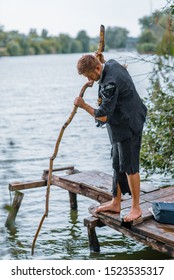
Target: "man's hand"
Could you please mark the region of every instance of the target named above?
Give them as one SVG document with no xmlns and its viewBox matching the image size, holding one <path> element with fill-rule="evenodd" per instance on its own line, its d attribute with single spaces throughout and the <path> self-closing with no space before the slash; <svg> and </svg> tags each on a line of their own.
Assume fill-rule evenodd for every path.
<svg viewBox="0 0 174 280">
<path fill-rule="evenodd" d="M 74 100 L 74 105 L 78 107 L 83 108 L 85 107 L 85 103 L 83 99 L 84 98 L 78 97 Z"/>
</svg>

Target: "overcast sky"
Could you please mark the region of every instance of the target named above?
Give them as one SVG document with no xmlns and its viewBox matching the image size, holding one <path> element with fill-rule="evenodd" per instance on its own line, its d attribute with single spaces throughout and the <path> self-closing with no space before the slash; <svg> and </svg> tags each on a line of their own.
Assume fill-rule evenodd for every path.
<svg viewBox="0 0 174 280">
<path fill-rule="evenodd" d="M 75 37 L 80 30 L 85 30 L 90 37 L 97 36 L 99 32 L 99 27 L 102 23 L 106 28 L 109 26 L 117 26 L 126 28 L 130 32 L 129 36 L 137 37 L 140 33 L 140 27 L 138 23 L 138 19 L 146 15 L 149 15 L 157 9 L 163 8 L 166 4 L 166 0 L 0 0 L 0 24 L 4 26 L 6 31 L 13 30 L 17 30 L 21 33 L 28 33 L 30 28 L 36 28 L 39 34 L 43 28 L 47 29 L 50 35 L 57 35 L 61 33 L 66 33 L 73 37 Z"/>
</svg>

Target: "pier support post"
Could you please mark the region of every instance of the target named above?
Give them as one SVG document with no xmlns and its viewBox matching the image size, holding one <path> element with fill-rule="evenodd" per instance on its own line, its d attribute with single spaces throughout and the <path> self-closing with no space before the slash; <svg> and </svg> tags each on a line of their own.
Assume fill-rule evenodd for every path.
<svg viewBox="0 0 174 280">
<path fill-rule="evenodd" d="M 16 191 L 15 194 L 11 208 L 10 212 L 9 213 L 6 221 L 5 226 L 9 228 L 14 227 L 15 223 L 15 220 L 19 209 L 24 195 L 22 192 Z"/>
<path fill-rule="evenodd" d="M 93 228 L 89 228 L 91 227 L 87 226 L 88 235 L 89 247 L 91 252 L 100 252 L 100 245 L 96 234 L 95 227 Z"/>
<path fill-rule="evenodd" d="M 84 226 L 88 227 L 87 228 L 88 235 L 89 247 L 91 252 L 100 252 L 100 246 L 96 233 L 95 228 L 96 226 L 101 227 L 105 225 L 97 218 L 93 216 L 91 217 L 85 218 L 84 221 Z"/>
<path fill-rule="evenodd" d="M 72 210 L 76 210 L 77 208 L 77 194 L 70 191 L 69 191 L 70 205 L 70 206 Z"/>
</svg>

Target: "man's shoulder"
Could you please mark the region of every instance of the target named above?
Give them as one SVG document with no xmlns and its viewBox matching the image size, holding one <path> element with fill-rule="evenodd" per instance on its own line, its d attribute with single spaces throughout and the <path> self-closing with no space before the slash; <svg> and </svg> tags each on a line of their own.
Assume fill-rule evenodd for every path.
<svg viewBox="0 0 174 280">
<path fill-rule="evenodd" d="M 106 61 L 106 64 L 116 64 L 118 62 L 114 59 L 110 59 Z"/>
<path fill-rule="evenodd" d="M 121 67 L 121 63 L 120 65 L 115 59 L 109 59 L 105 64 L 105 65 L 107 68 L 111 68 L 113 67 L 116 68 L 114 67 L 118 68 Z"/>
</svg>

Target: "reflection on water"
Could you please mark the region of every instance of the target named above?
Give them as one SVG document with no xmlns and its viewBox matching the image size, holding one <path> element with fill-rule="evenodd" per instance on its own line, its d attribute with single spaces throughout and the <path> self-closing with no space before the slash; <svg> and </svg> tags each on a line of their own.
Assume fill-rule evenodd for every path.
<svg viewBox="0 0 174 280">
<path fill-rule="evenodd" d="M 31 247 L 33 239 L 45 207 L 45 188 L 27 190 L 23 191 L 24 197 L 21 207 L 16 219 L 16 226 L 10 231 L 4 227 L 8 212 L 5 206 L 11 204 L 14 194 L 9 195 L 8 183 L 18 181 L 31 181 L 40 180 L 43 170 L 48 168 L 50 155 L 52 155 L 57 137 L 62 126 L 69 116 L 72 110 L 74 98 L 78 95 L 85 81 L 82 77 L 77 75 L 76 68 L 76 63 L 80 55 L 75 54 L 71 55 L 48 55 L 21 57 L 9 57 L 0 59 L 0 120 L 0 133 L 1 137 L 0 146 L 0 167 L 1 189 L 0 201 L 1 209 L 0 232 L 0 259 L 7 259 L 166 259 L 166 255 L 159 253 L 107 227 L 96 229 L 101 248 L 101 253 L 90 253 L 88 247 L 87 229 L 83 224 L 83 219 L 89 216 L 88 207 L 94 202 L 89 199 L 78 196 L 78 211 L 70 210 L 68 193 L 64 190 L 52 186 L 50 196 L 50 207 L 49 214 L 44 223 L 36 243 L 35 255 L 31 257 Z M 106 130 L 96 128 L 94 120 L 87 115 L 83 110 L 79 109 L 76 115 L 66 130 L 60 144 L 59 153 L 54 165 L 61 166 L 73 165 L 80 170 L 98 170 L 112 174 L 110 155 L 110 145 Z M 133 76 L 138 90 L 143 97 L 146 93 L 148 80 L 137 75 L 149 72 L 151 66 L 143 63 L 129 63 L 128 69 Z M 84 98 L 94 106 L 96 106 L 97 92 L 97 83 L 91 88 L 86 90 Z M 123 62 L 129 62 L 125 54 L 116 53 L 113 55 L 108 53 L 105 58 L 118 58 Z"/>
</svg>

